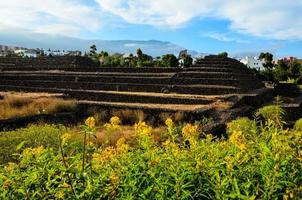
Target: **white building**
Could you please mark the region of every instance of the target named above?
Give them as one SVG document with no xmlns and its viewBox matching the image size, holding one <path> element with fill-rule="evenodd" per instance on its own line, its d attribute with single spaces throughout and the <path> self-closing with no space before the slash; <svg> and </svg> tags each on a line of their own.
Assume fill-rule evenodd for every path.
<svg viewBox="0 0 302 200">
<path fill-rule="evenodd" d="M 65 52 L 64 51 L 56 50 L 57 51 L 50 50 L 46 50 L 48 51 L 44 51 L 45 56 L 64 56 L 65 54 Z"/>
<path fill-rule="evenodd" d="M 39 52 L 37 50 L 33 49 L 22 49 L 18 50 L 15 50 L 14 53 L 17 54 L 22 55 L 20 56 L 25 57 L 36 58 L 38 56 Z"/>
<path fill-rule="evenodd" d="M 261 71 L 264 70 L 264 66 L 263 65 L 264 63 L 265 62 L 256 57 L 245 57 L 245 58 L 240 60 L 240 62 L 246 65 L 250 68 L 253 68 Z"/>
</svg>

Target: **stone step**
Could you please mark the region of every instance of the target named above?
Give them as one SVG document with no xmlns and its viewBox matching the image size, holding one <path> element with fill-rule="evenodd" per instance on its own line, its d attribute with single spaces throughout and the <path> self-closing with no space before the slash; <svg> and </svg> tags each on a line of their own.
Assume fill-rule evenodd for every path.
<svg viewBox="0 0 302 200">
<path fill-rule="evenodd" d="M 61 93 L 66 94 L 75 99 L 80 100 L 92 101 L 115 102 L 147 103 L 164 104 L 179 104 L 188 105 L 186 104 L 195 105 L 201 105 L 208 104 L 214 101 L 214 98 L 207 98 L 203 96 L 195 95 L 190 95 L 168 94 L 151 93 L 129 92 L 103 91 L 95 90 L 68 89 L 58 88 L 44 87 L 22 86 L 0 85 L 0 90 L 5 91 L 12 91 L 35 92 L 40 92 Z"/>
<path fill-rule="evenodd" d="M 239 86 L 245 82 L 249 84 L 251 81 L 255 81 L 255 79 L 241 79 L 219 78 L 180 78 L 176 77 L 171 79 L 171 77 L 127 77 L 129 76 L 113 77 L 91 76 L 92 75 L 86 76 L 63 75 L 51 76 L 45 75 L 29 74 L 19 75 L 10 74 L 8 75 L 0 74 L 0 79 L 4 81 L 5 80 L 9 80 L 20 81 L 24 80 L 39 81 L 37 80 L 44 81 L 58 81 L 81 82 L 90 82 L 103 83 L 101 82 L 110 83 L 128 83 L 151 84 L 205 84 L 216 85 L 214 84 L 222 85 L 235 86 Z"/>
<path fill-rule="evenodd" d="M 176 76 L 180 78 L 200 78 L 223 78 L 240 79 L 248 79 L 256 76 L 252 75 L 254 74 L 246 73 L 240 73 L 222 72 L 207 72 L 193 71 L 189 71 L 187 72 L 182 72 L 177 74 Z"/>
<path fill-rule="evenodd" d="M 189 67 L 191 68 L 187 68 L 183 71 L 193 71 L 208 72 L 232 72 L 236 71 L 240 72 L 245 70 L 236 69 L 236 70 L 232 68 L 228 67 Z"/>
<path fill-rule="evenodd" d="M 57 67 L 56 65 L 40 67 L 38 66 L 15 66 L 17 65 L 6 63 L 8 64 L 2 63 L 0 63 L 0 70 L 5 71 L 16 71 L 20 70 L 31 71 L 37 71 L 58 70 L 63 71 L 90 72 L 120 72 L 135 73 L 133 72 L 140 73 L 175 73 L 181 71 L 181 68 L 174 67 L 167 68 L 169 67 L 161 67 L 163 68 L 155 67 L 145 67 L 139 68 L 119 67 L 111 67 L 113 68 L 105 67 L 82 67 L 68 66 L 63 66 Z"/>
<path fill-rule="evenodd" d="M 160 113 L 163 112 L 172 112 L 193 113 L 197 113 L 201 114 L 206 112 L 212 109 L 211 105 L 206 105 L 186 104 L 187 105 L 181 104 L 160 104 L 140 103 L 134 103 L 116 102 L 112 102 L 92 101 L 80 100 L 77 105 L 84 106 L 94 106 L 103 108 L 118 109 L 126 109 L 150 111 L 156 111 Z"/>
<path fill-rule="evenodd" d="M 174 85 L 176 86 L 172 86 L 172 88 L 169 88 L 169 91 L 172 92 L 184 94 L 191 94 L 210 95 L 219 95 L 232 94 L 236 94 L 245 91 L 237 87 L 232 86 L 218 85 Z"/>
<path fill-rule="evenodd" d="M 115 77 L 99 76 L 93 76 L 91 75 L 87 76 L 79 75 L 81 76 L 73 75 L 60 75 L 56 76 L 38 75 L 27 74 L 25 75 L 0 75 L 1 80 L 38 80 L 59 81 L 64 81 L 85 82 L 98 82 L 119 83 L 132 83 L 151 84 L 155 84 L 159 83 L 164 84 L 168 84 L 171 82 L 170 79 L 172 77 L 139 77 L 119 76 Z"/>
<path fill-rule="evenodd" d="M 195 85 L 197 84 L 189 85 L 175 85 L 171 86 L 164 84 L 143 84 L 121 83 L 98 83 L 92 82 L 94 83 L 88 82 L 71 82 L 63 81 L 65 82 L 51 81 L 38 81 L 26 80 L 18 81 L 0 80 L 0 85 L 20 86 L 33 87 L 55 88 L 64 89 L 72 89 L 95 90 L 120 91 L 137 92 L 150 92 L 161 93 L 165 92 L 165 93 L 169 92 L 181 94 L 188 94 L 211 95 L 215 95 L 231 93 L 238 93 L 241 89 L 237 87 L 220 85 Z"/>
<path fill-rule="evenodd" d="M 59 76 L 63 75 L 82 76 L 94 76 L 113 77 L 121 76 L 136 77 L 171 77 L 176 74 L 174 73 L 137 73 L 117 72 L 68 72 L 55 70 L 53 71 L 34 71 L 36 72 L 28 71 L 19 71 L 1 72 L 0 76 L 1 75 L 9 75 L 13 76 L 22 75 L 36 75 Z"/>
</svg>

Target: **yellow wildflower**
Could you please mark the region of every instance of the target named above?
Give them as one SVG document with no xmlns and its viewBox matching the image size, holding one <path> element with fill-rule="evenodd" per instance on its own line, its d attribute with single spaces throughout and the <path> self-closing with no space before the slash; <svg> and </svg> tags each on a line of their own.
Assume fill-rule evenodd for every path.
<svg viewBox="0 0 302 200">
<path fill-rule="evenodd" d="M 64 199 L 65 198 L 65 194 L 64 191 L 61 190 L 59 191 L 55 194 L 57 200 L 58 199 Z"/>
<path fill-rule="evenodd" d="M 22 154 L 24 154 L 22 155 L 26 157 L 29 156 L 40 156 L 45 150 L 43 146 L 39 146 L 41 147 L 32 148 L 28 148 L 24 150 Z"/>
<path fill-rule="evenodd" d="M 64 182 L 63 185 L 64 188 L 69 188 L 70 186 L 68 183 Z"/>
<path fill-rule="evenodd" d="M 230 171 L 233 169 L 233 158 L 230 156 L 226 156 L 224 159 L 225 162 L 227 167 L 227 170 Z"/>
<path fill-rule="evenodd" d="M 14 163 L 10 162 L 6 165 L 8 166 L 5 166 L 5 170 L 8 172 L 13 172 L 15 168 L 17 165 Z"/>
<path fill-rule="evenodd" d="M 129 145 L 125 143 L 125 138 L 120 138 L 117 142 L 117 149 L 116 149 L 119 154 L 123 154 L 128 152 L 129 150 Z"/>
<path fill-rule="evenodd" d="M 167 118 L 165 122 L 165 125 L 169 128 L 173 127 L 174 125 L 174 123 L 172 119 L 171 118 Z"/>
<path fill-rule="evenodd" d="M 72 138 L 72 135 L 70 133 L 66 133 L 62 135 L 61 138 L 63 144 L 67 141 Z"/>
<path fill-rule="evenodd" d="M 115 126 L 119 126 L 121 122 L 120 118 L 116 116 L 114 116 L 110 119 L 110 123 Z"/>
<path fill-rule="evenodd" d="M 111 172 L 109 176 L 110 182 L 112 186 L 116 187 L 119 183 L 120 179 L 117 173 L 113 172 Z"/>
<path fill-rule="evenodd" d="M 246 144 L 245 146 L 244 139 L 245 139 L 243 134 L 242 131 L 234 131 L 230 137 L 229 139 L 232 144 L 233 144 L 241 150 L 245 150 L 246 148 Z"/>
<path fill-rule="evenodd" d="M 140 123 L 136 123 L 134 127 L 135 128 L 135 132 L 140 135 L 150 135 L 152 131 L 152 127 L 147 125 L 145 122 L 138 122 Z"/>
<path fill-rule="evenodd" d="M 182 130 L 182 135 L 183 133 L 184 138 L 188 140 L 192 138 L 197 138 L 199 133 L 198 129 L 198 125 L 193 125 L 189 123 L 185 125 Z"/>
<path fill-rule="evenodd" d="M 90 128 L 94 128 L 96 123 L 96 121 L 94 117 L 88 117 L 85 121 L 85 125 L 86 125 Z"/>
<path fill-rule="evenodd" d="M 119 117 L 115 116 L 110 119 L 110 123 L 107 123 L 103 126 L 108 130 L 115 130 L 120 128 L 121 121 Z"/>
<path fill-rule="evenodd" d="M 167 140 L 164 142 L 163 141 L 163 146 L 168 147 L 171 142 L 169 139 Z"/>
</svg>

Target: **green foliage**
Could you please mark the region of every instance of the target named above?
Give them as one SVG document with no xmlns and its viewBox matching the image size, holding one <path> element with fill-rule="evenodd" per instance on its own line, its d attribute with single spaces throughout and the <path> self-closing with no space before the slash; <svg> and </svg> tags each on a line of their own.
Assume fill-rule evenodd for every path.
<svg viewBox="0 0 302 200">
<path fill-rule="evenodd" d="M 288 66 L 289 70 L 288 68 L 289 78 L 298 78 L 300 75 L 301 64 L 300 63 L 296 61 L 293 61 L 289 63 Z"/>
<path fill-rule="evenodd" d="M 183 65 L 184 67 L 188 67 L 192 66 L 193 62 L 193 60 L 191 56 L 189 55 L 185 55 L 182 57 L 183 61 Z"/>
<path fill-rule="evenodd" d="M 90 48 L 89 56 L 95 63 L 99 63 L 99 57 L 97 53 L 97 49 L 96 45 L 91 45 Z"/>
<path fill-rule="evenodd" d="M 165 54 L 167 55 L 163 55 L 162 58 L 162 62 L 163 66 L 168 67 L 177 67 L 178 65 L 178 60 L 175 55 L 171 54 Z"/>
<path fill-rule="evenodd" d="M 261 78 L 267 81 L 272 81 L 276 80 L 274 78 L 274 71 L 272 69 L 266 68 L 265 70 L 260 72 L 260 76 L 263 77 Z"/>
<path fill-rule="evenodd" d="M 274 75 L 276 80 L 281 81 L 285 81 L 289 79 L 297 79 L 299 76 L 300 78 L 302 68 L 300 63 L 296 61 L 286 62 L 284 60 L 280 60 L 277 65 L 274 71 Z"/>
<path fill-rule="evenodd" d="M 130 144 L 125 138 L 121 138 L 114 146 L 102 146 L 98 148 L 89 142 L 93 136 L 96 121 L 92 118 L 88 118 L 83 127 L 83 146 L 73 146 L 69 139 L 73 136 L 63 134 L 60 138 L 59 146 L 27 148 L 20 153 L 18 162 L 5 164 L 0 170 L 0 199 L 7 199 L 145 199 L 301 199 L 302 191 L 301 184 L 302 180 L 301 149 L 301 142 L 302 132 L 295 130 L 284 130 L 280 127 L 275 127 L 268 124 L 255 127 L 255 122 L 244 117 L 230 123 L 229 131 L 233 132 L 228 140 L 214 140 L 213 136 L 207 135 L 205 139 L 198 140 L 199 130 L 197 125 L 187 124 L 182 127 L 182 135 L 174 135 L 178 130 L 171 119 L 166 119 L 167 130 L 166 141 L 162 143 L 155 141 L 150 126 L 143 122 L 136 124 L 132 135 L 136 138 L 136 143 Z M 121 129 L 118 123 L 119 119 L 114 116 L 106 126 L 109 132 L 112 128 Z M 247 138 L 245 131 L 251 132 L 249 129 L 253 130 L 253 137 Z M 183 138 L 176 140 L 175 137 Z"/>
<path fill-rule="evenodd" d="M 228 53 L 226 52 L 222 52 L 218 54 L 218 56 L 223 57 L 228 57 Z"/>
<path fill-rule="evenodd" d="M 273 56 L 272 54 L 268 52 L 264 53 L 263 52 L 259 55 L 259 59 L 264 60 L 265 62 L 263 65 L 264 67 L 268 69 L 272 69 L 274 66 L 272 62 L 273 60 Z"/>
<path fill-rule="evenodd" d="M 243 132 L 244 135 L 251 137 L 253 137 L 257 131 L 257 128 L 256 123 L 254 120 L 250 120 L 250 119 L 246 117 L 242 117 L 232 121 L 233 122 L 228 123 L 227 128 L 227 133 L 229 136 L 233 134 L 234 132 L 239 131 Z"/>
<path fill-rule="evenodd" d="M 33 125 L 26 128 L 17 130 L 17 131 L 0 132 L 0 163 L 5 162 L 12 161 L 14 157 L 12 156 L 16 153 L 25 148 L 40 147 L 38 146 L 51 147 L 57 150 L 58 146 L 58 138 L 60 134 L 67 131 L 66 127 L 61 126 L 51 125 Z"/>
<path fill-rule="evenodd" d="M 302 131 L 302 118 L 301 118 L 295 122 L 294 129 L 298 131 Z"/>
<path fill-rule="evenodd" d="M 284 68 L 285 67 L 281 65 L 277 65 L 274 71 L 274 78 L 279 81 L 286 81 L 288 79 L 289 75 L 288 71 Z"/>
<path fill-rule="evenodd" d="M 258 117 L 262 117 L 268 122 L 273 122 L 277 125 L 278 125 L 282 126 L 280 125 L 284 124 L 285 115 L 285 111 L 278 105 L 271 105 L 258 109 L 258 111 L 256 113 L 257 118 Z"/>
</svg>

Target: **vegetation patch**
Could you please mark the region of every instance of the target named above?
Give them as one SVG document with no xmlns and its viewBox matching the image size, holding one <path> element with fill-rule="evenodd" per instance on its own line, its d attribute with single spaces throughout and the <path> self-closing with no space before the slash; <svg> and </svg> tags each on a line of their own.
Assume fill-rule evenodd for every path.
<svg viewBox="0 0 302 200">
<path fill-rule="evenodd" d="M 202 133 L 202 123 L 194 123 L 180 124 L 176 123 L 170 118 L 165 119 L 165 126 L 160 129 L 155 129 L 144 121 L 140 121 L 129 127 L 121 126 L 121 118 L 114 116 L 108 122 L 96 128 L 96 121 L 93 117 L 89 117 L 78 131 L 71 131 L 59 126 L 46 126 L 46 130 L 34 126 L 14 132 L 1 133 L 13 137 L 28 135 L 28 138 L 40 138 L 35 135 L 55 139 L 45 143 L 40 142 L 26 148 L 22 138 L 15 142 L 15 145 L 20 142 L 16 156 L 17 160 L 3 165 L 0 169 L 0 193 L 2 199 L 24 199 L 29 197 L 33 199 L 302 199 L 302 133 L 299 128 L 301 119 L 292 130 L 283 128 L 279 109 L 273 109 L 275 114 L 272 118 L 266 116 L 267 108 L 258 111 L 264 118 L 262 123 L 257 123 L 257 119 L 253 120 L 242 118 L 229 123 L 227 130 L 229 136 L 226 140 Z"/>
<path fill-rule="evenodd" d="M 34 98 L 26 96 L 22 96 L 17 94 L 5 94 L 1 100 L 0 98 L 0 119 L 6 119 L 19 117 L 30 116 L 40 114 L 46 114 L 62 112 L 67 112 L 75 110 L 75 102 L 72 100 L 64 100 L 59 98 L 51 97 L 40 97 Z"/>
</svg>

